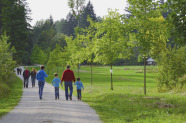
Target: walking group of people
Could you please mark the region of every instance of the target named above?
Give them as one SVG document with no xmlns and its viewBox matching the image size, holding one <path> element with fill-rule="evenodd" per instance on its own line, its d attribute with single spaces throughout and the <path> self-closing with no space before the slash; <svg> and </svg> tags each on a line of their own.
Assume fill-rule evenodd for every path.
<svg viewBox="0 0 186 123">
<path fill-rule="evenodd" d="M 75 86 L 76 84 L 77 86 L 77 94 L 78 100 L 81 100 L 81 88 L 85 89 L 81 81 L 80 82 L 80 77 L 79 79 L 78 77 L 76 82 L 75 79 L 74 72 L 71 70 L 69 65 L 67 65 L 67 69 L 63 72 L 61 79 L 58 78 L 58 74 L 56 73 L 54 74 L 55 78 L 52 81 L 52 85 L 54 86 L 55 94 L 55 100 L 59 99 L 59 86 L 61 85 L 63 88 L 63 83 L 62 83 L 64 80 L 65 92 L 65 97 L 67 101 L 69 99 L 72 100 L 73 86 L 73 81 Z M 32 85 L 32 87 L 35 87 L 35 79 L 39 80 L 38 81 L 39 91 L 39 96 L 40 100 L 42 100 L 43 90 L 45 83 L 45 77 L 49 77 L 48 76 L 45 71 L 44 72 L 45 67 L 43 64 L 40 68 L 40 70 L 38 72 L 33 68 L 31 72 L 26 68 L 23 73 L 24 83 L 24 87 L 28 88 L 28 84 L 29 82 L 28 80 L 31 75 Z M 68 89 L 70 90 L 70 94 L 68 93 Z"/>
<path fill-rule="evenodd" d="M 17 68 L 17 75 L 21 75 L 22 69 L 21 68 Z"/>
<path fill-rule="evenodd" d="M 29 80 L 30 75 L 31 77 L 32 87 L 35 87 L 35 82 L 37 71 L 36 72 L 34 67 L 31 72 L 29 71 L 27 67 L 26 68 L 23 72 L 24 84 L 24 89 L 25 87 L 28 88 Z"/>
</svg>

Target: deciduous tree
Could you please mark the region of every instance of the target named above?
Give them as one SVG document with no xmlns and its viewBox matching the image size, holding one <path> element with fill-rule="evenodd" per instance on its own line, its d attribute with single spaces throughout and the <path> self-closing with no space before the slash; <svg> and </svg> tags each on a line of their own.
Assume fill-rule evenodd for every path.
<svg viewBox="0 0 186 123">
<path fill-rule="evenodd" d="M 158 7 L 158 3 L 151 0 L 128 0 L 129 4 L 130 4 L 129 9 L 132 13 L 133 17 L 132 15 L 129 19 L 125 19 L 125 29 L 128 30 L 129 34 L 129 44 L 139 48 L 141 54 L 143 54 L 144 58 L 144 94 L 146 94 L 146 56 L 150 54 L 151 55 L 155 55 L 158 53 L 159 53 L 166 48 L 167 35 L 166 34 L 166 27 L 164 18 L 161 15 L 160 9 Z M 133 31 L 136 30 L 138 31 Z"/>
</svg>

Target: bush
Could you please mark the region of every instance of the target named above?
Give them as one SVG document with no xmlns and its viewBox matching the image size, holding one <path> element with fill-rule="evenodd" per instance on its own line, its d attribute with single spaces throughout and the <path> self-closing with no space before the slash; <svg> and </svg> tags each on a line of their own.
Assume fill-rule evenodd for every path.
<svg viewBox="0 0 186 123">
<path fill-rule="evenodd" d="M 8 43 L 7 42 L 8 38 L 5 33 L 4 35 L 1 35 L 0 40 L 0 71 L 1 69 L 0 76 L 0 93 L 1 97 L 4 95 L 9 93 L 10 91 L 10 87 L 11 89 L 12 82 L 14 82 L 13 78 L 16 78 L 14 77 L 13 76 L 13 70 L 15 67 L 16 63 L 17 62 L 13 61 L 12 56 L 15 51 L 14 52 L 14 48 L 10 48 L 10 44 Z"/>
<path fill-rule="evenodd" d="M 177 88 L 180 84 L 182 88 L 183 87 L 185 83 L 180 79 L 179 81 L 179 78 L 183 77 L 183 76 L 186 72 L 186 46 L 179 48 L 174 47 L 174 48 L 169 47 L 166 52 L 162 52 L 160 56 L 161 56 L 158 61 L 158 82 L 159 80 L 158 89 L 159 91 L 168 90 L 172 90 L 170 89 Z"/>
<path fill-rule="evenodd" d="M 180 78 L 178 80 L 179 85 L 180 83 L 180 88 L 182 89 L 184 85 L 185 83 L 186 85 L 186 74 L 185 74 Z"/>
</svg>

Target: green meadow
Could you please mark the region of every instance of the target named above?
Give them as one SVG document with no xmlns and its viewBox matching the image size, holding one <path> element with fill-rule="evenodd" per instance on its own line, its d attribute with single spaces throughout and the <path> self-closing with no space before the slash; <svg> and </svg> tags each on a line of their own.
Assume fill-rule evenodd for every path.
<svg viewBox="0 0 186 123">
<path fill-rule="evenodd" d="M 150 123 L 148 122 L 155 123 L 179 123 L 186 122 L 186 85 L 183 90 L 175 90 L 167 92 L 161 93 L 157 92 L 157 82 L 156 78 L 157 74 L 157 66 L 147 66 L 147 79 L 146 77 L 147 83 L 146 85 L 147 89 L 147 93 L 148 94 L 144 95 L 144 87 L 143 66 L 113 66 L 113 90 L 111 90 L 111 85 L 110 66 L 93 66 L 92 82 L 91 86 L 91 66 L 81 66 L 79 73 L 79 76 L 84 85 L 85 89 L 82 92 L 82 100 L 90 105 L 98 114 L 103 122 L 108 123 L 123 123 L 127 122 L 142 123 Z M 57 72 L 57 68 L 49 71 L 46 66 L 46 73 L 50 72 L 49 73 L 49 77 L 45 79 L 49 84 L 54 77 L 53 73 Z M 64 69 L 65 68 L 58 68 L 59 79 L 60 78 Z M 76 68 L 72 69 L 75 74 L 76 79 L 78 75 L 78 71 Z M 74 95 L 76 95 L 76 89 L 74 85 Z M 38 70 L 40 68 L 35 68 Z"/>
</svg>

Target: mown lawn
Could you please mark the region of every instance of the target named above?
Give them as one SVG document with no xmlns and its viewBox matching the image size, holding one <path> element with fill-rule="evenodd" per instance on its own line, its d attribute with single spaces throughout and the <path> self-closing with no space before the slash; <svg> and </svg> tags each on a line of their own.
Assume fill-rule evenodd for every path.
<svg viewBox="0 0 186 123">
<path fill-rule="evenodd" d="M 23 92 L 22 90 L 23 84 L 22 80 L 19 78 L 14 74 L 6 81 L 1 81 L 0 84 L 1 84 L 0 89 L 1 89 L 0 92 L 1 96 L 0 94 L 0 117 L 1 117 L 6 114 L 14 108 L 19 102 L 22 96 L 22 92 Z M 9 84 L 4 84 L 7 83 Z"/>
<path fill-rule="evenodd" d="M 156 77 L 157 75 L 156 66 L 147 66 L 147 95 L 144 95 L 143 82 L 144 78 L 143 77 L 143 66 L 113 66 L 113 82 L 114 90 L 111 90 L 110 75 L 110 66 L 93 66 L 93 82 L 91 86 L 91 70 L 90 66 L 81 66 L 80 73 L 80 77 L 86 89 L 82 91 L 82 101 L 88 103 L 91 107 L 95 109 L 98 114 L 103 122 L 112 122 L 117 123 L 124 122 L 122 123 L 128 122 L 147 123 L 151 122 L 158 123 L 179 123 L 186 122 L 186 86 L 183 90 L 177 91 L 173 91 L 162 93 L 158 93 L 156 88 L 157 84 Z M 45 80 L 50 83 L 54 77 L 53 73 L 57 72 L 56 68 L 49 71 L 49 77 Z M 62 73 L 64 68 L 58 68 L 59 74 L 60 78 Z M 73 69 L 77 78 L 77 69 Z M 74 86 L 74 95 L 76 95 L 76 90 Z M 46 67 L 47 74 L 48 72 Z"/>
</svg>

